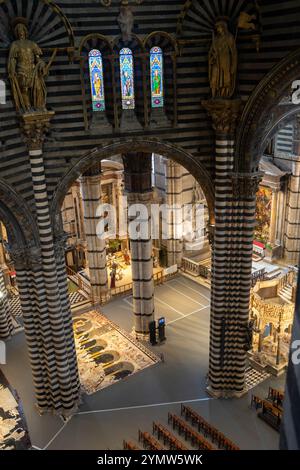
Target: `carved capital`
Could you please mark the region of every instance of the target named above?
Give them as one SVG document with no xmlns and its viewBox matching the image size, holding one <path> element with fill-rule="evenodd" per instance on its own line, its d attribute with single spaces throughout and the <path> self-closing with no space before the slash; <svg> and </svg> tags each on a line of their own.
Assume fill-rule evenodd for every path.
<svg viewBox="0 0 300 470">
<path fill-rule="evenodd" d="M 42 258 L 41 251 L 39 247 L 23 247 L 16 249 L 8 247 L 8 251 L 16 269 L 29 269 L 36 265 L 42 265 Z"/>
<path fill-rule="evenodd" d="M 65 256 L 66 247 L 68 238 L 68 234 L 65 232 L 61 232 L 56 238 L 54 242 L 54 250 L 55 258 L 59 260 L 64 260 Z"/>
<path fill-rule="evenodd" d="M 53 117 L 55 113 L 51 111 L 47 111 L 43 112 L 39 112 L 25 113 L 20 116 L 20 124 L 24 139 L 29 151 L 38 150 L 42 150 L 43 145 L 47 132 L 49 131 L 51 118 Z"/>
<path fill-rule="evenodd" d="M 254 198 L 258 190 L 259 185 L 263 178 L 263 173 L 259 172 L 255 173 L 237 173 L 232 175 L 232 185 L 233 197 L 236 199 L 249 199 Z"/>
<path fill-rule="evenodd" d="M 217 134 L 229 136 L 234 136 L 236 131 L 237 123 L 242 111 L 242 100 L 231 100 L 213 99 L 206 101 L 202 101 L 202 104 L 212 119 L 213 128 Z"/>
</svg>

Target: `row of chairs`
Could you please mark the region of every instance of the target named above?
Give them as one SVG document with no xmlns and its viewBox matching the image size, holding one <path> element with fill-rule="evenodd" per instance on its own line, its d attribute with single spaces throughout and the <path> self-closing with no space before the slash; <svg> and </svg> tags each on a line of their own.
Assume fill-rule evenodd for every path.
<svg viewBox="0 0 300 470">
<path fill-rule="evenodd" d="M 140 448 L 130 441 L 128 441 L 124 440 L 123 443 L 123 449 L 126 450 L 141 450 Z"/>
<path fill-rule="evenodd" d="M 173 428 L 177 430 L 180 436 L 184 435 L 186 441 L 190 440 L 192 445 L 197 447 L 200 450 L 216 450 L 213 445 L 209 442 L 192 428 L 186 424 L 187 423 L 176 415 L 168 412 L 168 424 L 172 424 Z"/>
<path fill-rule="evenodd" d="M 168 446 L 170 450 L 188 450 L 188 448 L 184 446 L 182 442 L 177 439 L 169 430 L 159 423 L 154 422 L 153 425 L 153 434 L 157 436 L 158 440 L 162 440 L 164 445 L 164 446 Z"/>
<path fill-rule="evenodd" d="M 197 425 L 198 432 L 202 432 L 205 437 L 210 437 L 213 443 L 216 443 L 219 449 L 230 450 L 240 450 L 235 444 L 222 433 L 208 422 L 192 409 L 182 403 L 181 408 L 181 416 L 184 416 L 187 421 L 190 420 L 193 426 Z"/>
<path fill-rule="evenodd" d="M 143 432 L 139 430 L 139 440 L 147 450 L 163 450 L 163 448 L 159 442 L 149 433 L 147 432 Z"/>
</svg>

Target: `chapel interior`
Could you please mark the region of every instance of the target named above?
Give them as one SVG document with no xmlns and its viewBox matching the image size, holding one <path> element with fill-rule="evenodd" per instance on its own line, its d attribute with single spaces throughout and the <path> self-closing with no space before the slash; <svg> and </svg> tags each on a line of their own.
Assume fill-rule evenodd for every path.
<svg viewBox="0 0 300 470">
<path fill-rule="evenodd" d="M 0 0 L 0 450 L 279 450 L 300 450 L 300 289 L 298 278 L 300 244 L 300 0 L 59 0 Z"/>
</svg>

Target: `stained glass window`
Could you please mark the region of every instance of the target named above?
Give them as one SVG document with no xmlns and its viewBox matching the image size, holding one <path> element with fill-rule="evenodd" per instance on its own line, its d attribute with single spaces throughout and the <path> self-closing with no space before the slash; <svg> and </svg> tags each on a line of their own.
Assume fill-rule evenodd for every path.
<svg viewBox="0 0 300 470">
<path fill-rule="evenodd" d="M 89 64 L 90 78 L 92 99 L 93 111 L 104 111 L 105 109 L 104 79 L 103 78 L 103 65 L 101 51 L 94 49 L 89 52 Z"/>
<path fill-rule="evenodd" d="M 163 77 L 163 56 L 162 49 L 158 47 L 153 47 L 150 51 L 150 62 L 151 84 L 151 103 L 153 108 L 163 107 L 164 103 Z"/>
<path fill-rule="evenodd" d="M 132 51 L 128 48 L 123 48 L 120 52 L 120 73 L 121 81 L 122 103 L 122 109 L 135 109 L 134 83 L 134 79 L 133 58 Z"/>
</svg>

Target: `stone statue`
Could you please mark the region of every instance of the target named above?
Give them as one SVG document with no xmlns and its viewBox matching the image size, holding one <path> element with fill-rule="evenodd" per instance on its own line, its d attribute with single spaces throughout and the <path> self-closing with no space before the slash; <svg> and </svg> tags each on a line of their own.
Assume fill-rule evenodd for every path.
<svg viewBox="0 0 300 470">
<path fill-rule="evenodd" d="M 213 98 L 231 98 L 233 95 L 235 90 L 237 70 L 237 51 L 234 37 L 228 30 L 227 22 L 221 20 L 216 23 L 216 34 L 213 39 L 209 54 L 209 80 Z"/>
<path fill-rule="evenodd" d="M 11 45 L 9 54 L 8 69 L 8 74 L 11 82 L 12 92 L 17 111 L 21 111 L 26 112 L 34 110 L 46 110 L 46 98 L 47 92 L 45 82 L 45 78 L 48 74 L 50 66 L 53 61 L 56 54 L 55 50 L 48 65 L 41 59 L 42 51 L 36 43 L 28 39 L 28 35 L 27 22 L 25 18 L 16 18 L 13 24 L 16 39 Z"/>
<path fill-rule="evenodd" d="M 130 41 L 131 37 L 132 37 L 132 33 L 134 22 L 134 17 L 131 9 L 129 5 L 127 0 L 123 0 L 120 7 L 120 12 L 118 18 L 118 22 L 121 32 L 123 41 L 126 42 Z"/>
</svg>

